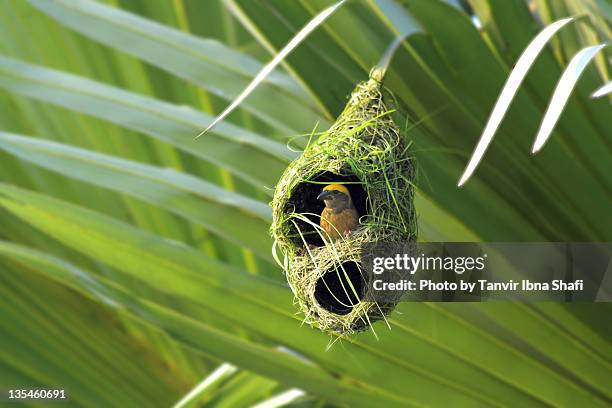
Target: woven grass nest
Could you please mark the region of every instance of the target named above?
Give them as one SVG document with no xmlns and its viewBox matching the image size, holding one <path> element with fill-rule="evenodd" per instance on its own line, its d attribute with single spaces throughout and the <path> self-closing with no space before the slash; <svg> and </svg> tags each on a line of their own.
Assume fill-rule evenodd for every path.
<svg viewBox="0 0 612 408">
<path fill-rule="evenodd" d="M 320 135 L 317 141 L 306 147 L 301 156 L 289 165 L 278 183 L 271 203 L 273 214 L 271 233 L 275 241 L 275 252 L 307 323 L 325 332 L 346 335 L 366 329 L 375 321 L 382 319 L 394 309 L 395 303 L 379 303 L 363 300 L 372 298 L 367 292 L 371 286 L 361 267 L 361 247 L 366 243 L 412 241 L 416 240 L 417 226 L 413 203 L 415 170 L 409 151 L 383 100 L 380 71 L 373 70 L 368 81 L 357 84 L 344 110 L 330 129 Z M 331 241 L 319 226 L 320 215 L 325 205 L 315 199 L 324 186 L 331 183 L 347 186 L 360 218 L 360 227 L 347 237 Z"/>
</svg>

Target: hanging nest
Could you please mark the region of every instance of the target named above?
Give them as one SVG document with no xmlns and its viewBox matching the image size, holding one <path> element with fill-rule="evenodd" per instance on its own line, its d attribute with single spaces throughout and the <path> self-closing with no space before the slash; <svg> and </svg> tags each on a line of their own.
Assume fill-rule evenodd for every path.
<svg viewBox="0 0 612 408">
<path fill-rule="evenodd" d="M 326 332 L 349 334 L 365 329 L 374 321 L 382 319 L 394 309 L 395 303 L 378 303 L 362 299 L 372 299 L 367 292 L 371 286 L 361 267 L 361 249 L 364 244 L 382 242 L 412 241 L 416 240 L 417 226 L 413 204 L 415 169 L 406 144 L 383 101 L 381 90 L 382 71 L 374 70 L 368 81 L 358 84 L 344 110 L 330 129 L 320 135 L 317 141 L 306 148 L 301 156 L 289 165 L 278 184 L 272 202 L 273 218 L 271 233 L 275 241 L 275 249 L 282 252 L 283 258 L 277 258 L 284 268 L 288 282 L 307 323 Z M 316 199 L 323 187 L 332 183 L 347 186 L 360 219 L 360 227 L 349 235 L 331 242 L 319 226 L 320 215 L 325 205 Z"/>
</svg>

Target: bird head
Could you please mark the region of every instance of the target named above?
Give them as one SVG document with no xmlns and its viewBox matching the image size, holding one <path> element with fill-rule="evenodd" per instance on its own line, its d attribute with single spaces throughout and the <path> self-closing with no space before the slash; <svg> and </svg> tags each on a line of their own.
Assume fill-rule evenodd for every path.
<svg viewBox="0 0 612 408">
<path fill-rule="evenodd" d="M 348 189 L 344 185 L 336 184 L 331 184 L 324 187 L 320 194 L 317 196 L 317 200 L 324 201 L 326 206 L 335 210 L 341 210 L 351 206 L 351 197 Z"/>
</svg>

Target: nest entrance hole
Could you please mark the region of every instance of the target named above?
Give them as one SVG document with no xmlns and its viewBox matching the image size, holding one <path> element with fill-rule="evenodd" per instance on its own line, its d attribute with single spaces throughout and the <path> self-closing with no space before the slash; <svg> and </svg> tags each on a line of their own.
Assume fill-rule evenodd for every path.
<svg viewBox="0 0 612 408">
<path fill-rule="evenodd" d="M 363 297 L 366 285 L 366 281 L 362 275 L 359 265 L 356 262 L 350 261 L 342 264 L 342 266 L 335 267 L 321 276 L 316 283 L 315 288 L 315 299 L 321 307 L 330 312 L 341 315 L 346 315 L 360 302 Z"/>
<path fill-rule="evenodd" d="M 322 202 L 317 200 L 317 196 L 327 184 L 343 184 L 348 189 L 355 207 L 360 217 L 368 213 L 368 203 L 367 194 L 360 179 L 354 175 L 340 175 L 329 172 L 324 172 L 319 174 L 311 180 L 302 182 L 295 187 L 287 204 L 286 211 L 302 214 L 310 220 L 314 225 L 319 225 L 320 220 L 319 216 L 326 205 Z M 305 221 L 296 219 L 295 220 L 304 239 L 309 245 L 320 246 L 324 245 L 323 239 L 316 230 L 314 226 Z M 292 242 L 298 247 L 302 247 L 303 243 L 302 238 L 293 225 L 291 229 Z"/>
</svg>

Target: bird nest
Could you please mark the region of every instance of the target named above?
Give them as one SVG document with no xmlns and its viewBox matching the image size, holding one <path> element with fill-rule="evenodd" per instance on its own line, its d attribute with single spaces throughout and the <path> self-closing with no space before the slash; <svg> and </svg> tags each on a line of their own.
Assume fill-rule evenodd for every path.
<svg viewBox="0 0 612 408">
<path fill-rule="evenodd" d="M 368 295 L 371 285 L 361 266 L 361 251 L 364 244 L 416 240 L 417 226 L 413 204 L 415 169 L 407 147 L 382 98 L 380 75 L 373 74 L 368 81 L 358 84 L 344 110 L 332 127 L 306 148 L 301 156 L 289 165 L 277 185 L 272 203 L 273 217 L 271 233 L 275 241 L 275 255 L 279 249 L 283 256 L 275 256 L 285 271 L 288 282 L 307 323 L 326 332 L 349 334 L 365 329 L 375 321 L 382 319 L 394 309 L 395 303 L 376 303 Z M 360 227 L 348 235 L 332 242 L 318 224 L 324 204 L 316 199 L 324 186 L 331 183 L 342 184 L 348 188 L 354 205 L 360 217 Z"/>
</svg>

